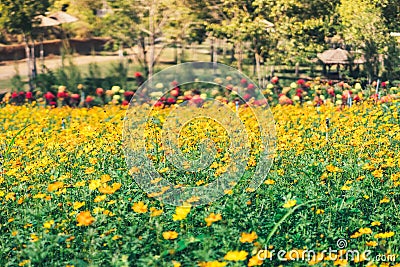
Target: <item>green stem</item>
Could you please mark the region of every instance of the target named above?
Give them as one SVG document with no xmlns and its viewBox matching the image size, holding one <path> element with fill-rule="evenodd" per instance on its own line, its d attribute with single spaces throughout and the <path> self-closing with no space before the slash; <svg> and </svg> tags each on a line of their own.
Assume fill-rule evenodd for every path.
<svg viewBox="0 0 400 267">
<path fill-rule="evenodd" d="M 319 199 L 316 199 L 308 201 L 296 206 L 287 212 L 278 222 L 273 228 L 268 236 L 267 235 L 266 244 L 268 245 L 270 240 L 277 230 L 280 225 L 295 211 L 301 207 L 309 203 L 315 202 Z"/>
<path fill-rule="evenodd" d="M 31 125 L 32 124 L 27 124 L 29 125 L 24 126 L 21 130 L 17 132 L 11 140 L 4 155 L 4 158 L 8 158 L 9 152 L 10 154 L 11 149 L 15 142 L 17 136 L 21 134 L 25 129 Z"/>
</svg>

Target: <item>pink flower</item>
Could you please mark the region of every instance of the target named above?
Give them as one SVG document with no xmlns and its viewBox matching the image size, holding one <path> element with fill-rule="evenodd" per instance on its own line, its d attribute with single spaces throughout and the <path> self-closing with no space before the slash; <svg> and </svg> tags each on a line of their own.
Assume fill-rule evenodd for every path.
<svg viewBox="0 0 400 267">
<path fill-rule="evenodd" d="M 248 81 L 244 78 L 242 78 L 240 82 L 242 84 L 246 84 L 247 82 Z"/>
<path fill-rule="evenodd" d="M 254 84 L 249 84 L 247 87 L 247 89 L 251 90 L 255 88 Z"/>
<path fill-rule="evenodd" d="M 72 93 L 71 98 L 75 100 L 79 100 L 80 99 L 80 95 L 78 94 L 73 94 Z"/>
</svg>

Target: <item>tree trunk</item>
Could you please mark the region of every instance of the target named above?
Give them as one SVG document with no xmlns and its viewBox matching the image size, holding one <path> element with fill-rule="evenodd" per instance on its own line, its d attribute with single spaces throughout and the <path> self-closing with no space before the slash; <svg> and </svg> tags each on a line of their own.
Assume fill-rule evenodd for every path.
<svg viewBox="0 0 400 267">
<path fill-rule="evenodd" d="M 25 43 L 25 49 L 27 61 L 28 73 L 29 91 L 31 91 L 32 92 L 34 88 L 33 89 L 32 78 L 32 74 L 31 57 L 30 49 L 29 45 L 28 40 L 26 37 L 25 33 L 23 33 L 24 45 Z"/>
<path fill-rule="evenodd" d="M 213 36 L 210 40 L 210 53 L 211 59 L 210 57 L 210 62 L 214 62 L 214 40 Z"/>
<path fill-rule="evenodd" d="M 255 60 L 256 70 L 258 81 L 258 85 L 261 86 L 261 68 L 260 59 L 260 55 L 257 50 L 254 54 L 255 56 Z"/>
<path fill-rule="evenodd" d="M 238 55 L 237 60 L 237 67 L 239 71 L 242 71 L 242 66 L 243 56 L 243 52 L 241 42 L 240 42 L 235 45 L 236 47 L 236 51 Z"/>
<path fill-rule="evenodd" d="M 154 33 L 155 33 L 154 21 L 155 5 L 154 0 L 152 0 L 151 7 L 150 5 L 149 24 L 149 28 L 150 34 L 149 38 L 150 38 L 149 51 L 148 74 L 148 78 L 150 79 L 152 77 L 153 73 L 154 60 L 155 48 L 155 37 Z"/>
</svg>

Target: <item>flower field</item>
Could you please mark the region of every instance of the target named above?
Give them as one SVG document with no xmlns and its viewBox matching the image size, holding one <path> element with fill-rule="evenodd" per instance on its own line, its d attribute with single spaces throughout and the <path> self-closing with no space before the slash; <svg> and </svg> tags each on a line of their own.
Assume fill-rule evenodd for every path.
<svg viewBox="0 0 400 267">
<path fill-rule="evenodd" d="M 127 108 L 121 105 L 77 109 L 66 106 L 60 108 L 7 105 L 0 109 L 0 145 L 3 159 L 0 180 L 0 266 L 260 266 L 367 266 L 400 266 L 399 211 L 400 161 L 400 133 L 399 102 L 376 103 L 368 100 L 348 107 L 341 107 L 332 103 L 315 107 L 311 105 L 277 105 L 271 109 L 276 123 L 277 149 L 272 168 L 263 184 L 257 190 L 228 190 L 225 196 L 208 205 L 175 207 L 163 204 L 142 191 L 131 177 L 125 163 L 122 142 L 123 121 Z M 186 181 L 174 173 L 172 168 L 164 167 L 159 173 L 177 183 L 191 182 L 198 185 L 209 182 L 204 178 Z M 182 131 L 186 138 L 183 144 L 190 151 L 194 143 L 193 136 L 204 127 L 192 125 L 193 129 Z M 247 163 L 245 174 L 250 176 L 258 160 L 256 151 Z M 225 155 L 216 156 L 215 173 L 223 173 Z M 304 250 L 312 250 L 316 253 L 305 259 L 299 258 Z M 359 255 L 349 258 L 343 257 L 348 250 L 359 251 Z M 225 138 L 223 134 L 216 134 L 215 138 Z M 336 252 L 327 254 L 329 247 Z M 279 249 L 287 252 L 278 256 Z M 245 113 L 246 106 L 240 109 Z"/>
</svg>

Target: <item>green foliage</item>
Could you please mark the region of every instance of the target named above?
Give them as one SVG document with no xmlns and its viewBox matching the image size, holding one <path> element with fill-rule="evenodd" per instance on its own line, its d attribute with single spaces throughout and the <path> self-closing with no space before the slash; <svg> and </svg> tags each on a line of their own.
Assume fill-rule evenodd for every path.
<svg viewBox="0 0 400 267">
<path fill-rule="evenodd" d="M 34 19 L 36 16 L 44 14 L 47 10 L 50 4 L 48 0 L 2 0 L 0 3 L 0 28 L 6 28 L 9 32 L 14 33 L 30 33 L 35 22 Z"/>
</svg>

